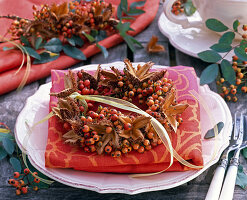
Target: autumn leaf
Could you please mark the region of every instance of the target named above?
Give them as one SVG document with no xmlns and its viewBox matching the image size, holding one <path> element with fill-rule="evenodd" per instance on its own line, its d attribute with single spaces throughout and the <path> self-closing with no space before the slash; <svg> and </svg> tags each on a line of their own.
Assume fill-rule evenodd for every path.
<svg viewBox="0 0 247 200">
<path fill-rule="evenodd" d="M 147 51 L 150 53 L 156 53 L 165 51 L 165 48 L 161 45 L 157 44 L 158 40 L 158 37 L 154 36 L 153 35 L 149 42 L 147 46 Z"/>
</svg>

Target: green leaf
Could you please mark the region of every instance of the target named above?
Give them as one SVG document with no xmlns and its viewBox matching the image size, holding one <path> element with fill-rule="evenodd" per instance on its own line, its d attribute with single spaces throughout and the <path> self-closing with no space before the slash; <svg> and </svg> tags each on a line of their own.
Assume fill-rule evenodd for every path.
<svg viewBox="0 0 247 200">
<path fill-rule="evenodd" d="M 68 45 L 64 45 L 63 48 L 64 53 L 69 56 L 76 59 L 81 60 L 86 60 L 86 58 L 82 51 L 79 49 L 75 47 Z"/>
<path fill-rule="evenodd" d="M 244 61 L 247 61 L 247 55 L 245 51 L 245 48 L 241 47 L 236 47 L 234 50 L 235 55 L 239 57 L 238 58 Z"/>
<path fill-rule="evenodd" d="M 88 34 L 84 32 L 82 32 L 89 41 L 91 43 L 95 41 L 95 38 Z"/>
<path fill-rule="evenodd" d="M 38 37 L 35 42 L 35 49 L 39 49 L 42 43 L 42 38 L 40 37 Z"/>
<path fill-rule="evenodd" d="M 104 56 L 104 58 L 107 58 L 108 57 L 108 53 L 107 49 L 103 46 L 102 46 L 97 43 L 96 44 L 96 45 L 102 52 Z"/>
<path fill-rule="evenodd" d="M 229 44 L 221 43 L 217 43 L 219 44 L 215 44 L 210 47 L 211 49 L 216 51 L 219 52 L 227 52 L 231 50 L 232 48 Z"/>
<path fill-rule="evenodd" d="M 187 1 L 184 5 L 184 11 L 187 16 L 190 16 L 194 14 L 196 10 L 196 9 L 191 1 Z"/>
<path fill-rule="evenodd" d="M 233 24 L 233 30 L 237 32 L 238 31 L 238 27 L 240 24 L 239 20 L 235 20 Z"/>
<path fill-rule="evenodd" d="M 227 60 L 223 59 L 220 65 L 221 66 L 221 70 L 223 74 L 223 76 L 229 83 L 234 85 L 236 81 L 236 77 L 234 69 L 232 67 L 231 63 Z"/>
<path fill-rule="evenodd" d="M 81 46 L 85 43 L 84 42 L 79 36 L 74 35 L 70 38 L 67 38 L 68 42 L 73 46 L 79 45 L 77 46 L 81 47 L 83 47 Z"/>
<path fill-rule="evenodd" d="M 7 51 L 10 50 L 15 48 L 13 47 L 3 47 L 3 51 Z"/>
<path fill-rule="evenodd" d="M 96 41 L 97 42 L 98 42 L 106 38 L 107 38 L 107 34 L 106 31 L 102 30 L 101 29 L 98 33 L 98 34 L 95 39 Z"/>
<path fill-rule="evenodd" d="M 7 155 L 7 153 L 2 147 L 1 145 L 0 148 L 0 160 L 4 159 Z"/>
<path fill-rule="evenodd" d="M 77 46 L 82 47 L 84 45 L 84 41 L 83 40 L 80 36 L 74 35 L 72 37 L 76 45 L 79 45 Z"/>
<path fill-rule="evenodd" d="M 145 5 L 146 1 L 136 1 L 138 2 L 134 2 L 130 5 L 130 9 L 131 8 L 141 7 Z"/>
<path fill-rule="evenodd" d="M 31 57 L 35 58 L 39 60 L 42 58 L 40 56 L 33 48 L 24 46 L 23 47 Z"/>
<path fill-rule="evenodd" d="M 204 137 L 205 139 L 209 139 L 215 137 L 215 135 L 214 128 L 213 128 L 209 130 L 208 130 Z M 216 123 L 218 124 L 214 126 L 217 126 L 218 130 L 218 134 L 219 134 L 224 126 L 224 123 L 222 122 L 218 122 L 220 123 Z"/>
<path fill-rule="evenodd" d="M 245 191 L 247 188 L 247 176 L 243 170 L 243 166 L 239 165 L 238 168 L 237 176 L 236 181 L 236 185 L 237 185 L 244 189 Z"/>
<path fill-rule="evenodd" d="M 224 33 L 221 37 L 220 36 L 219 43 L 221 43 L 230 44 L 228 45 L 232 44 L 232 42 L 235 37 L 235 33 L 233 32 L 228 32 Z"/>
<path fill-rule="evenodd" d="M 50 62 L 56 60 L 60 56 L 58 52 L 57 54 L 59 55 L 55 56 L 50 56 L 50 54 L 46 52 L 45 52 L 41 54 L 40 55 L 41 59 L 39 60 L 35 59 L 33 62 L 33 64 L 40 64 Z"/>
<path fill-rule="evenodd" d="M 117 26 L 117 30 L 118 29 L 121 36 L 125 34 L 126 34 L 126 32 L 130 30 L 130 22 L 123 23 L 120 21 Z"/>
<path fill-rule="evenodd" d="M 206 22 L 207 29 L 208 28 L 211 30 L 218 32 L 223 32 L 228 30 L 228 27 L 223 24 L 223 23 L 216 19 L 212 18 L 210 20 L 209 18 Z"/>
<path fill-rule="evenodd" d="M 212 64 L 208 66 L 207 65 L 207 69 L 206 67 L 202 72 L 201 76 L 200 77 L 200 85 L 208 84 L 209 83 L 213 82 L 216 78 L 218 74 L 219 68 L 218 69 L 218 64 Z"/>
<path fill-rule="evenodd" d="M 221 61 L 221 56 L 215 51 L 211 50 L 208 50 L 201 52 L 197 54 L 201 60 L 205 61 L 206 62 L 212 62 L 214 63 L 219 61 L 220 59 Z"/>
<path fill-rule="evenodd" d="M 143 45 L 137 40 L 133 37 L 129 35 L 128 36 L 132 41 L 133 43 L 138 45 L 139 47 L 143 48 Z"/>
<path fill-rule="evenodd" d="M 117 18 L 120 19 L 122 18 L 122 14 L 124 14 L 122 12 L 121 5 L 120 3 L 117 9 Z"/>
<path fill-rule="evenodd" d="M 136 16 L 144 13 L 146 12 L 140 9 L 131 8 L 130 10 L 129 8 L 129 10 L 126 14 L 130 16 Z"/>
<path fill-rule="evenodd" d="M 19 160 L 20 159 L 14 158 L 16 157 L 11 157 L 9 161 L 10 161 L 11 164 L 14 169 L 14 171 L 19 172 L 21 173 L 22 169 L 21 164 Z"/>
<path fill-rule="evenodd" d="M 45 44 L 44 47 L 46 50 L 56 53 L 60 52 L 62 49 L 62 43 L 60 39 L 58 38 L 53 38 Z"/>
<path fill-rule="evenodd" d="M 126 13 L 128 9 L 128 4 L 127 0 L 121 0 L 120 6 L 122 11 Z"/>
<path fill-rule="evenodd" d="M 244 148 L 242 152 L 243 152 L 243 155 L 246 160 L 247 158 L 247 147 L 245 148 Z"/>
<path fill-rule="evenodd" d="M 21 42 L 24 43 L 25 46 L 31 46 L 31 45 L 27 38 L 22 35 L 20 37 Z"/>
<path fill-rule="evenodd" d="M 7 133 L 4 133 L 0 132 L 0 141 L 2 141 L 4 137 L 5 138 L 9 138 L 10 140 L 14 140 L 14 138 L 11 134 Z"/>
<path fill-rule="evenodd" d="M 124 16 L 126 17 L 121 17 L 122 20 L 131 20 L 136 19 L 134 17 Z"/>
<path fill-rule="evenodd" d="M 11 155 L 12 153 L 13 155 L 14 149 L 14 143 L 8 138 L 3 138 L 2 142 L 3 146 L 7 153 Z"/>
</svg>

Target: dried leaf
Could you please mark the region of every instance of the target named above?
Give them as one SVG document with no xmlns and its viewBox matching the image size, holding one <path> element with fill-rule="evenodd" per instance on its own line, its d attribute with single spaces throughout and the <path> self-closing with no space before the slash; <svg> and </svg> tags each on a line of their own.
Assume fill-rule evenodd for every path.
<svg viewBox="0 0 247 200">
<path fill-rule="evenodd" d="M 77 90 L 71 88 L 67 88 L 69 89 L 66 89 L 60 92 L 56 93 L 50 93 L 50 96 L 54 96 L 59 98 L 63 98 L 67 97 L 73 93 L 77 91 Z"/>
<path fill-rule="evenodd" d="M 177 127 L 178 123 L 176 120 L 176 115 L 179 114 L 183 113 L 185 109 L 190 105 L 186 104 L 179 104 L 173 105 L 173 104 L 175 101 L 175 90 L 173 89 L 171 89 L 167 97 L 165 98 L 161 104 L 162 113 L 164 114 L 169 123 L 172 127 L 175 133 L 177 131 Z"/>
<path fill-rule="evenodd" d="M 162 45 L 158 45 L 157 43 L 158 41 L 158 37 L 154 36 L 153 35 L 149 42 L 147 46 L 147 51 L 150 53 L 156 53 L 165 51 L 165 49 Z"/>
</svg>

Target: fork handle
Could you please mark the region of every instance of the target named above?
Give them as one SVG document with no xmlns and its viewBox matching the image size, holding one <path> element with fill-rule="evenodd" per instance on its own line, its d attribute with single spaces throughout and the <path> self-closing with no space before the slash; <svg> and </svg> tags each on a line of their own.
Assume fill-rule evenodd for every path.
<svg viewBox="0 0 247 200">
<path fill-rule="evenodd" d="M 220 193 L 223 182 L 225 172 L 227 164 L 227 160 L 225 159 L 223 160 L 222 160 L 220 164 L 216 169 L 212 180 L 210 184 L 209 189 L 206 196 L 205 200 L 218 200 Z"/>
<path fill-rule="evenodd" d="M 234 191 L 236 179 L 238 169 L 238 165 L 239 163 L 237 158 L 236 158 L 232 160 L 231 159 L 231 163 L 228 169 L 221 193 L 219 200 L 232 200 L 233 198 Z"/>
</svg>

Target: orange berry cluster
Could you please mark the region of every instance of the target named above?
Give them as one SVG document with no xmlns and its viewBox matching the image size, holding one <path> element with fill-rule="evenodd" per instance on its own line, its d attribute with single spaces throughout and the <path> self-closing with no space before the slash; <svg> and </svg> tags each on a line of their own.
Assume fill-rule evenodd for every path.
<svg viewBox="0 0 247 200">
<path fill-rule="evenodd" d="M 184 13 L 184 9 L 183 4 L 187 1 L 185 0 L 177 0 L 177 2 L 176 0 L 172 6 L 172 13 L 176 15 L 179 15 L 180 13 Z"/>
<path fill-rule="evenodd" d="M 238 102 L 237 101 L 238 99 L 236 95 L 239 93 L 247 93 L 247 72 L 246 67 L 247 65 L 247 61 L 239 61 L 239 59 L 235 54 L 232 58 L 232 67 L 234 70 L 236 74 L 236 81 L 234 85 L 231 85 L 227 84 L 224 78 L 220 78 L 216 83 L 220 86 L 222 91 L 220 94 L 220 95 L 228 101 Z M 246 29 L 247 31 L 247 27 L 246 25 Z M 247 53 L 247 49 L 246 47 L 246 51 Z"/>
<path fill-rule="evenodd" d="M 116 24 L 111 23 L 110 17 L 103 19 L 99 16 L 107 9 L 112 9 L 112 7 L 102 1 L 96 0 L 91 2 L 83 1 L 79 2 L 77 1 L 70 2 L 68 3 L 66 2 L 60 5 L 53 4 L 51 5 L 46 4 L 40 6 L 42 7 L 38 10 L 37 6 L 33 5 L 33 14 L 34 20 L 30 20 L 24 19 L 17 17 L 12 23 L 10 27 L 8 32 L 12 35 L 12 39 L 19 39 L 21 35 L 28 37 L 33 36 L 37 37 L 41 37 L 47 40 L 56 37 L 60 36 L 70 38 L 74 35 L 77 35 L 83 38 L 83 31 L 89 34 L 92 29 L 96 30 L 100 30 L 113 31 Z M 110 16 L 113 14 L 111 12 Z"/>
<path fill-rule="evenodd" d="M 18 172 L 14 172 L 13 176 L 14 176 L 15 179 L 10 179 L 9 178 L 8 183 L 16 188 L 16 195 L 25 194 L 28 192 L 29 188 L 29 187 L 33 185 L 33 183 L 39 183 L 40 181 L 41 180 L 37 178 L 34 176 L 39 174 L 36 172 L 35 171 L 32 175 L 33 177 L 33 181 L 29 180 L 28 176 L 30 173 L 30 171 L 27 167 L 25 170 L 24 168 L 24 172 L 25 173 L 21 174 Z M 38 186 L 34 185 L 33 188 L 34 191 L 37 191 L 39 189 Z"/>
<path fill-rule="evenodd" d="M 80 141 L 80 145 L 86 153 L 94 152 L 103 145 L 103 135 L 94 130 L 90 129 L 90 125 L 87 123 L 94 123 L 98 124 L 102 120 L 110 120 L 114 126 L 107 126 L 105 129 L 106 134 L 111 134 L 113 130 L 121 131 L 122 130 L 130 130 L 133 128 L 131 123 L 124 123 L 118 118 L 123 115 L 121 112 L 113 108 L 103 107 L 100 104 L 96 112 L 90 109 L 87 113 L 86 117 L 82 116 L 81 119 L 84 125 L 82 128 L 81 138 Z M 152 131 L 143 132 L 144 140 L 139 140 L 135 141 L 131 138 L 128 139 L 121 137 L 119 142 L 120 146 L 118 148 L 114 148 L 114 145 L 110 141 L 104 148 L 104 152 L 111 155 L 113 157 L 119 157 L 123 154 L 130 153 L 133 149 L 142 154 L 145 150 L 149 150 L 158 145 L 163 143 L 160 138 L 156 139 L 157 137 L 156 133 Z M 67 131 L 71 130 L 69 123 L 65 122 L 63 125 Z M 133 120 L 137 117 L 133 115 L 128 116 Z"/>
</svg>

